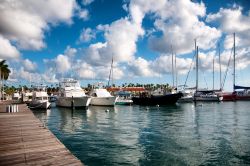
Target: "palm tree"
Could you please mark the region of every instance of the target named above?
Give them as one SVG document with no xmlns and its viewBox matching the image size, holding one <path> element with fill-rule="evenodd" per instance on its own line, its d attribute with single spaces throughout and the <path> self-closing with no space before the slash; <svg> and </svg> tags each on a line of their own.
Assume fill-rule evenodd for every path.
<svg viewBox="0 0 250 166">
<path fill-rule="evenodd" d="M 7 64 L 5 64 L 6 60 L 2 60 L 0 63 L 0 78 L 6 80 L 8 79 L 10 73 L 11 73 L 10 69 L 9 69 Z"/>
<path fill-rule="evenodd" d="M 3 98 L 2 86 L 3 84 L 2 79 L 5 80 L 7 80 L 11 71 L 9 70 L 11 69 L 9 69 L 7 64 L 5 64 L 6 60 L 2 60 L 0 63 L 0 80 L 1 84 L 0 89 L 1 96 L 0 96 L 3 100 L 4 96 Z"/>
</svg>

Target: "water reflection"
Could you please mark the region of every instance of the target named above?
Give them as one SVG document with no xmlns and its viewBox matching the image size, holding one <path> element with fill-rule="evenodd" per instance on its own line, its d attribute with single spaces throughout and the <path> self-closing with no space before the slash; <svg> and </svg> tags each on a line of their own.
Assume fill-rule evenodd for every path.
<svg viewBox="0 0 250 166">
<path fill-rule="evenodd" d="M 225 103 L 200 103 L 196 105 L 190 103 L 173 106 L 157 107 L 133 106 L 125 106 L 105 107 L 91 106 L 87 109 L 74 110 L 54 107 L 44 112 L 35 112 L 36 116 L 43 121 L 58 138 L 79 158 L 87 165 L 191 165 L 239 165 L 250 164 L 250 147 L 249 143 L 250 139 L 250 114 L 248 110 L 250 103 L 231 102 Z"/>
</svg>

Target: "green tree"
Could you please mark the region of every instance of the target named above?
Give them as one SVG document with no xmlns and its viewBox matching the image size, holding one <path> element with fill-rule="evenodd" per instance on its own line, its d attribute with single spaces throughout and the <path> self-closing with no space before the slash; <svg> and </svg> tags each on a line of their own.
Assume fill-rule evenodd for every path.
<svg viewBox="0 0 250 166">
<path fill-rule="evenodd" d="M 7 80 L 9 76 L 9 75 L 11 72 L 7 64 L 6 65 L 6 60 L 2 60 L 0 63 L 0 72 L 1 76 L 0 74 L 1 78 L 2 79 Z"/>
</svg>

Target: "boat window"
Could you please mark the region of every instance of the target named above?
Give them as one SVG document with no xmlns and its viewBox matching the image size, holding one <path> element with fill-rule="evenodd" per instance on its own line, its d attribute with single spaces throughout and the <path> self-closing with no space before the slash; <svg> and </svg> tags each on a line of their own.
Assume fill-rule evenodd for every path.
<svg viewBox="0 0 250 166">
<path fill-rule="evenodd" d="M 37 100 L 42 100 L 42 97 L 36 97 Z"/>
<path fill-rule="evenodd" d="M 48 97 L 43 97 L 43 100 L 48 100 Z"/>
</svg>

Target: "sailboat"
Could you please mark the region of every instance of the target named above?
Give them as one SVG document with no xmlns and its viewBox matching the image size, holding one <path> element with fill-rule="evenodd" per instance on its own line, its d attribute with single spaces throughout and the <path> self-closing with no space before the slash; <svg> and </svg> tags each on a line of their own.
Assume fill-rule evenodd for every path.
<svg viewBox="0 0 250 166">
<path fill-rule="evenodd" d="M 96 87 L 95 85 L 94 88 L 90 91 L 91 101 L 90 105 L 101 106 L 114 106 L 118 98 L 118 97 L 111 95 L 110 92 L 106 91 L 108 90 L 104 88 L 102 83 L 98 83 Z M 110 69 L 108 85 L 108 87 L 111 79 L 113 80 L 113 78 L 111 78 L 113 74 L 113 56 L 112 58 L 111 67 Z M 113 85 L 113 81 L 112 80 L 111 85 Z"/>
<path fill-rule="evenodd" d="M 91 100 L 90 105 L 103 106 L 114 106 L 116 102 L 118 97 L 112 95 L 106 90 L 108 89 L 102 88 L 104 87 L 100 84 L 102 83 L 97 83 L 99 84 L 90 91 Z"/>
<path fill-rule="evenodd" d="M 133 97 L 132 98 L 134 104 L 141 105 L 165 105 L 174 104 L 184 95 L 180 92 L 176 93 L 177 92 L 168 93 L 165 91 L 161 92 L 163 93 L 157 94 L 150 94 L 144 93 L 139 96 Z M 173 60 L 173 53 L 172 56 L 172 62 L 173 86 L 174 88 L 174 77 Z"/>
<path fill-rule="evenodd" d="M 223 96 L 221 96 L 218 94 L 216 94 L 214 90 L 209 90 L 203 89 L 205 90 L 198 89 L 198 76 L 199 60 L 199 55 L 198 57 L 199 50 L 197 45 L 196 47 L 196 43 L 195 41 L 196 53 L 196 92 L 194 94 L 194 101 L 221 101 L 223 98 Z"/>
<path fill-rule="evenodd" d="M 193 58 L 189 68 L 189 71 L 188 71 L 184 85 L 179 86 L 183 88 L 181 90 L 180 92 L 184 95 L 176 102 L 180 103 L 184 103 L 193 102 L 194 98 L 193 95 L 194 97 L 194 93 L 196 88 L 187 88 L 187 82 L 189 75 L 189 74 L 191 70 L 193 65 L 193 61 L 196 55 L 196 49 L 195 47 Z M 196 43 L 195 46 L 196 48 Z"/>
<path fill-rule="evenodd" d="M 233 92 L 227 92 L 222 93 L 223 97 L 223 101 L 228 101 L 245 100 L 250 100 L 250 87 L 248 87 L 236 85 L 236 78 L 235 80 L 236 72 L 235 73 L 236 65 L 235 60 L 236 55 L 235 38 L 235 34 L 234 32 L 234 36 L 233 53 Z M 228 66 L 227 67 L 227 71 L 230 63 L 230 59 L 229 58 Z"/>
<path fill-rule="evenodd" d="M 235 97 L 235 100 L 250 100 L 250 87 L 240 86 L 241 85 L 236 85 L 235 75 L 235 71 L 236 67 L 235 62 L 236 51 L 235 46 L 235 32 L 234 34 L 234 57 L 233 55 L 234 59 L 233 57 L 234 66 L 233 64 L 234 70 L 233 68 L 234 72 L 233 86 L 234 92 L 232 94 L 233 97 Z"/>
</svg>

